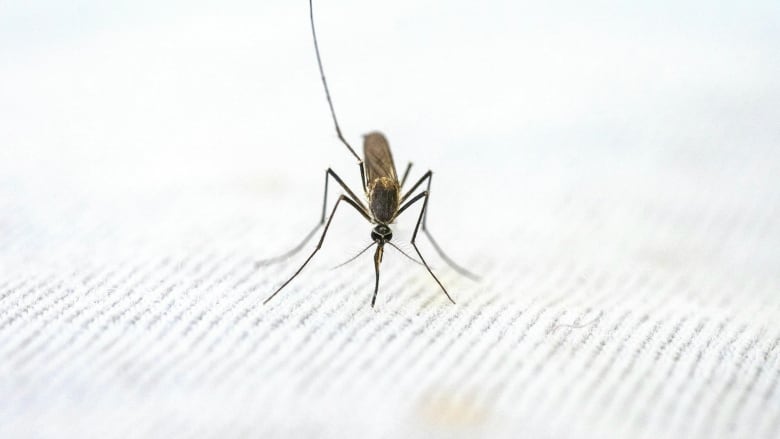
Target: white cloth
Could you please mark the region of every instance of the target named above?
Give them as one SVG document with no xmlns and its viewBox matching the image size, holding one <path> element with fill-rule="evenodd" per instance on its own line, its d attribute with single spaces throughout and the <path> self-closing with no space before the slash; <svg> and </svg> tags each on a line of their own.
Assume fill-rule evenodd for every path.
<svg viewBox="0 0 780 439">
<path fill-rule="evenodd" d="M 160 3 L 109 10 L 87 1 L 82 13 L 52 8 L 33 11 L 27 2 L 6 2 L 0 23 L 0 237 L 0 437 L 629 437 L 772 438 L 780 436 L 780 153 L 777 16 L 771 2 L 709 10 L 694 4 L 629 9 L 568 5 L 565 16 L 542 6 L 448 2 L 446 9 L 409 2 L 317 2 L 325 64 L 345 133 L 356 147 L 365 132 L 381 128 L 389 138 L 399 170 L 414 159 L 413 180 L 433 168 L 430 230 L 453 259 L 483 276 L 477 283 L 454 274 L 422 237 L 419 247 L 458 304 L 450 304 L 426 270 L 387 248 L 376 310 L 369 306 L 374 279 L 370 254 L 332 271 L 369 242 L 370 227 L 347 206 L 341 207 L 321 254 L 267 306 L 261 302 L 305 260 L 306 250 L 285 263 L 254 268 L 254 261 L 280 254 L 297 244 L 319 217 L 325 167 L 331 166 L 357 189 L 357 167 L 333 135 L 309 40 L 306 4 L 232 4 L 217 12 L 200 5 Z M 413 255 L 408 241 L 418 210 L 410 209 L 395 227 L 394 242 Z"/>
</svg>

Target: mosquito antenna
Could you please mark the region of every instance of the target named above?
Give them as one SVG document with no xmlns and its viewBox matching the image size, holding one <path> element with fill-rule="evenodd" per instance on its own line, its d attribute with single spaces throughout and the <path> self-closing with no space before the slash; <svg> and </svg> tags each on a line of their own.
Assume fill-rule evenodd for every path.
<svg viewBox="0 0 780 439">
<path fill-rule="evenodd" d="M 418 264 L 419 265 L 423 265 L 421 262 L 415 259 L 411 256 L 409 255 L 400 248 L 394 244 L 390 241 L 385 242 L 390 245 L 397 250 L 402 254 L 412 261 Z"/>
<path fill-rule="evenodd" d="M 339 268 L 343 266 L 348 264 L 356 259 L 363 254 L 372 247 L 372 246 L 376 244 L 376 242 L 371 242 L 371 243 L 357 254 L 346 261 L 338 265 L 333 267 L 333 269 Z"/>
<path fill-rule="evenodd" d="M 371 248 L 377 242 L 372 242 L 366 247 L 357 254 L 346 261 L 338 265 L 333 267 L 333 269 L 339 268 L 352 262 L 363 254 Z M 423 264 L 405 252 L 400 248 L 388 240 L 386 243 L 388 244 L 397 250 L 402 254 L 412 261 L 419 265 Z"/>
<path fill-rule="evenodd" d="M 363 172 L 362 164 L 362 160 L 354 150 L 344 138 L 342 134 L 339 126 L 334 108 L 325 76 L 320 54 L 315 28 L 312 0 L 309 0 L 310 18 L 311 28 L 312 34 L 318 66 L 320 73 L 330 111 L 338 137 L 343 144 L 347 147 L 350 152 L 358 161 L 361 165 L 361 172 Z"/>
</svg>

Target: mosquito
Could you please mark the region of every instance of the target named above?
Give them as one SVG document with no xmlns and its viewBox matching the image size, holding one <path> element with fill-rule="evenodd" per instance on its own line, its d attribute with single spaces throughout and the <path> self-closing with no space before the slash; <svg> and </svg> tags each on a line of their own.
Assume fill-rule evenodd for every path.
<svg viewBox="0 0 780 439">
<path fill-rule="evenodd" d="M 309 16 L 317 63 L 329 108 L 338 138 L 357 160 L 366 199 L 366 204 L 357 196 L 331 168 L 326 169 L 323 205 L 320 221 L 295 248 L 280 256 L 257 264 L 262 265 L 286 259 L 301 250 L 315 234 L 319 228 L 324 226 L 316 247 L 294 274 L 262 303 L 266 304 L 299 275 L 304 268 L 321 248 L 329 228 L 339 206 L 343 202 L 350 206 L 374 226 L 371 232 L 371 244 L 359 253 L 356 257 L 376 245 L 374 256 L 375 283 L 371 304 L 374 308 L 379 287 L 380 270 L 385 244 L 390 245 L 411 259 L 414 260 L 391 242 L 393 235 L 390 227 L 401 214 L 416 203 L 422 200 L 422 205 L 411 240 L 411 243 L 421 262 L 439 286 L 450 302 L 455 303 L 449 293 L 430 267 L 417 247 L 416 240 L 420 229 L 427 236 L 437 253 L 457 272 L 476 281 L 477 276 L 457 264 L 445 254 L 428 230 L 426 222 L 432 175 L 432 171 L 428 171 L 404 193 L 403 189 L 412 166 L 409 162 L 400 181 L 398 177 L 390 148 L 387 140 L 383 134 L 375 131 L 363 136 L 364 159 L 361 159 L 342 134 L 336 115 L 325 76 L 315 29 L 312 0 L 309 0 Z M 344 191 L 338 198 L 329 215 L 327 215 L 328 184 L 332 177 Z M 425 182 L 426 188 L 421 192 L 414 194 Z"/>
</svg>

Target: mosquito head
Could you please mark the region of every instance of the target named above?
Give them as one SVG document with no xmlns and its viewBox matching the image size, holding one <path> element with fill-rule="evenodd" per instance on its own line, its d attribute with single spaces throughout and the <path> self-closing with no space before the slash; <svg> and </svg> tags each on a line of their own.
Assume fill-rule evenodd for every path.
<svg viewBox="0 0 780 439">
<path fill-rule="evenodd" d="M 389 226 L 384 224 L 380 224 L 373 228 L 371 233 L 371 237 L 372 241 L 382 244 L 391 240 L 392 238 L 392 232 Z"/>
</svg>

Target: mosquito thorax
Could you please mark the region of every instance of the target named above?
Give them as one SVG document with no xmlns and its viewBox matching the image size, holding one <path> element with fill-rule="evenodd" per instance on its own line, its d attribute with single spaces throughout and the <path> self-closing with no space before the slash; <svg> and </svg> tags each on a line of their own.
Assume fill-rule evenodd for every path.
<svg viewBox="0 0 780 439">
<path fill-rule="evenodd" d="M 386 242 L 392 240 L 392 232 L 389 226 L 384 224 L 380 224 L 375 226 L 371 233 L 371 237 L 372 241 L 379 242 Z"/>
<path fill-rule="evenodd" d="M 369 202 L 369 208 L 374 218 L 379 222 L 384 223 L 388 223 L 392 221 L 398 210 L 400 198 L 400 189 L 399 184 L 396 180 L 386 177 L 379 177 L 369 182 L 367 194 Z"/>
</svg>

